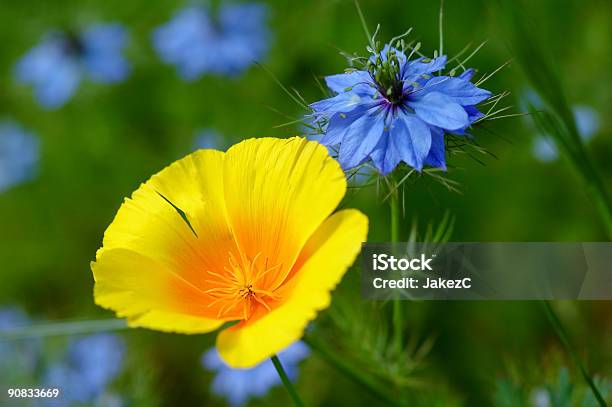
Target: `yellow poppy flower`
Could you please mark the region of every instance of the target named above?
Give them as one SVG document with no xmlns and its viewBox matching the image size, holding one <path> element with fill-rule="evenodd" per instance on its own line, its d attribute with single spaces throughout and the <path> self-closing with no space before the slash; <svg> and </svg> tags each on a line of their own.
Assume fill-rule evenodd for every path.
<svg viewBox="0 0 612 407">
<path fill-rule="evenodd" d="M 263 138 L 246 140 L 232 147 L 225 153 L 214 150 L 199 150 L 165 168 L 139 187 L 124 203 L 104 235 L 103 245 L 92 264 L 95 283 L 94 296 L 97 304 L 113 310 L 131 326 L 181 333 L 201 333 L 213 331 L 228 322 L 236 322 L 217 336 L 217 347 L 222 358 L 232 367 L 251 367 L 278 352 L 300 338 L 308 322 L 330 304 L 330 293 L 353 262 L 367 236 L 367 218 L 357 210 L 347 209 L 332 213 L 346 192 L 346 179 L 340 167 L 318 143 L 295 137 L 290 139 Z"/>
</svg>

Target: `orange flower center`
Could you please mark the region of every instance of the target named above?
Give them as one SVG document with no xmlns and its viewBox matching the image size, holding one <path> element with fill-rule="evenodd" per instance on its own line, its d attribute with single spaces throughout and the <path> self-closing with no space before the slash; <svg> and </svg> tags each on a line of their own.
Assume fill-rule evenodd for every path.
<svg viewBox="0 0 612 407">
<path fill-rule="evenodd" d="M 237 309 L 242 308 L 242 317 L 245 321 L 251 316 L 256 305 L 260 304 L 269 311 L 271 310 L 269 302 L 281 299 L 274 291 L 267 290 L 264 277 L 277 271 L 281 268 L 281 264 L 269 266 L 267 257 L 264 261 L 259 251 L 251 260 L 241 251 L 239 260 L 231 251 L 229 255 L 228 266 L 224 267 L 225 273 L 216 273 L 207 269 L 207 273 L 213 278 L 205 281 L 215 287 L 205 291 L 216 299 L 207 306 L 220 305 L 217 315 L 218 318 L 229 317 L 236 314 Z"/>
</svg>

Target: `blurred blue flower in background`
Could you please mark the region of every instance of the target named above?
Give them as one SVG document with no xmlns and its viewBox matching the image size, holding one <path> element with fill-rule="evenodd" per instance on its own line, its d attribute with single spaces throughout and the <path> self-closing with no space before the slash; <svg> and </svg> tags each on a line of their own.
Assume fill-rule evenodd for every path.
<svg viewBox="0 0 612 407">
<path fill-rule="evenodd" d="M 470 83 L 475 70 L 467 70 L 457 77 L 434 75 L 445 67 L 447 57 L 410 59 L 403 52 L 387 44 L 381 51 L 372 55 L 364 70 L 352 70 L 346 73 L 325 77 L 327 85 L 336 95 L 330 98 L 310 104 L 315 118 L 327 121 L 325 133 L 319 142 L 328 146 L 338 146 L 338 160 L 346 171 L 370 160 L 382 175 L 388 174 L 402 161 L 419 171 L 426 165 L 446 169 L 444 133 L 465 135 L 468 127 L 484 116 L 475 106 L 490 97 L 491 93 Z"/>
<path fill-rule="evenodd" d="M 211 386 L 211 391 L 218 396 L 225 397 L 231 406 L 240 406 L 246 404 L 251 398 L 262 397 L 273 387 L 282 383 L 273 364 L 269 359 L 252 368 L 244 369 L 233 369 L 226 365 L 220 358 L 216 348 L 212 348 L 202 356 L 202 363 L 205 368 L 216 373 Z M 279 353 L 278 356 L 287 374 L 292 381 L 298 377 L 298 364 L 309 355 L 310 350 L 303 342 L 298 341 Z"/>
<path fill-rule="evenodd" d="M 0 193 L 15 185 L 33 178 L 36 172 L 39 156 L 39 139 L 32 134 L 13 121 L 4 120 L 0 122 Z"/>
<path fill-rule="evenodd" d="M 194 149 L 214 149 L 224 151 L 229 147 L 228 141 L 217 131 L 213 129 L 201 129 L 195 132 Z"/>
<path fill-rule="evenodd" d="M 152 35 L 153 46 L 163 61 L 176 66 L 179 74 L 184 80 L 195 80 L 207 73 L 229 76 L 238 76 L 256 61 L 262 60 L 267 54 L 271 35 L 267 26 L 268 8 L 262 4 L 250 3 L 248 4 L 221 4 L 217 14 L 213 16 L 209 9 L 198 6 L 189 6 L 178 11 L 169 22 L 157 28 Z"/>
<path fill-rule="evenodd" d="M 5 384 L 22 385 L 26 383 L 31 379 L 39 361 L 41 348 L 40 341 L 33 339 L 23 339 L 21 340 L 0 341 L 0 383 Z M 6 307 L 0 309 L 0 333 L 6 333 L 13 329 L 29 325 L 30 320 L 23 310 L 17 307 Z"/>
<path fill-rule="evenodd" d="M 589 106 L 579 105 L 575 105 L 572 110 L 578 131 L 581 137 L 585 141 L 590 141 L 600 128 L 600 117 L 598 112 Z"/>
<path fill-rule="evenodd" d="M 600 123 L 599 114 L 593 109 L 587 106 L 576 105 L 571 109 L 575 120 L 578 132 L 584 142 L 590 141 L 599 129 Z M 533 149 L 533 153 L 536 158 L 543 162 L 552 162 L 558 159 L 559 154 L 556 146 L 552 138 L 544 134 L 538 134 L 534 140 Z"/>
<path fill-rule="evenodd" d="M 571 108 L 579 135 L 584 142 L 590 141 L 600 129 L 600 117 L 598 112 L 589 106 L 581 105 L 575 105 Z M 535 126 L 532 118 L 527 118 L 526 123 L 536 134 L 532 148 L 533 155 L 541 162 L 553 162 L 558 159 L 559 153 L 553 139 L 546 134 L 541 134 Z M 523 92 L 519 101 L 519 106 L 522 111 L 528 111 L 532 108 L 539 109 L 544 109 L 545 104 L 537 93 L 533 89 L 528 89 Z"/>
<path fill-rule="evenodd" d="M 124 80 L 130 72 L 130 66 L 123 54 L 128 38 L 127 30 L 121 25 L 116 23 L 108 24 L 93 24 L 77 35 L 59 32 L 55 32 L 45 35 L 42 41 L 17 62 L 14 73 L 16 78 L 19 82 L 33 86 L 37 100 L 41 106 L 51 109 L 63 106 L 74 95 L 84 75 L 94 82 L 103 83 L 115 83 Z"/>
<path fill-rule="evenodd" d="M 535 138 L 533 144 L 532 150 L 533 154 L 539 161 L 544 162 L 552 162 L 558 159 L 558 151 L 556 147 L 552 138 L 540 135 Z"/>
<path fill-rule="evenodd" d="M 530 397 L 531 405 L 534 407 L 550 407 L 551 403 L 549 394 L 547 390 L 543 388 L 536 388 L 532 393 Z"/>
<path fill-rule="evenodd" d="M 57 387 L 61 389 L 62 397 L 53 402 L 59 405 L 70 405 L 74 403 L 92 403 L 104 395 L 108 384 L 119 374 L 122 368 L 125 349 L 125 345 L 122 339 L 113 334 L 104 333 L 92 335 L 70 342 L 65 358 L 49 366 L 45 376 L 45 384 L 49 387 Z"/>
</svg>

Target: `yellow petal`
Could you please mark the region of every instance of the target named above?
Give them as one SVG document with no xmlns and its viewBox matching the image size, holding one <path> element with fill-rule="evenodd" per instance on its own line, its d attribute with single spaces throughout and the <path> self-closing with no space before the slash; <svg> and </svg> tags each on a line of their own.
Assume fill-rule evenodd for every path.
<svg viewBox="0 0 612 407">
<path fill-rule="evenodd" d="M 215 245 L 202 245 L 203 241 L 222 240 L 229 236 L 223 199 L 223 153 L 215 150 L 201 150 L 187 156 L 165 168 L 139 187 L 122 205 L 113 221 L 104 234 L 103 250 L 118 248 L 127 248 L 155 259 L 173 263 L 181 260 L 179 253 L 184 257 L 194 256 L 198 245 L 214 249 Z M 193 232 L 179 214 L 166 199 L 171 202 L 183 211 L 200 238 L 197 240 Z"/>
<path fill-rule="evenodd" d="M 187 333 L 209 332 L 218 328 L 224 322 L 203 317 L 208 311 L 199 299 L 205 294 L 197 287 L 183 278 L 166 265 L 127 249 L 111 249 L 104 252 L 92 266 L 96 281 L 94 292 L 95 301 L 100 306 L 114 310 L 118 317 L 127 317 L 129 325 L 167 331 Z"/>
<path fill-rule="evenodd" d="M 232 147 L 226 154 L 209 150 L 198 151 L 165 168 L 140 187 L 122 206 L 106 233 L 92 268 L 96 282 L 94 295 L 97 303 L 128 319 L 130 325 L 183 333 L 208 332 L 231 320 L 243 320 L 238 324 L 219 337 L 221 352 L 234 366 L 251 366 L 287 346 L 300 336 L 308 321 L 330 302 L 330 292 L 353 261 L 367 232 L 367 218 L 357 211 L 344 211 L 329 217 L 346 192 L 346 180 L 338 163 L 331 159 L 323 146 L 300 138 L 287 139 L 252 139 Z"/>
<path fill-rule="evenodd" d="M 223 193 L 223 153 L 212 150 L 200 150 L 176 162 L 162 170 L 139 188 L 122 206 L 104 235 L 103 248 L 98 251 L 96 262 L 92 264 L 96 286 L 95 295 L 97 303 L 135 321 L 151 321 L 146 324 L 151 328 L 181 332 L 193 332 L 195 328 L 176 318 L 162 318 L 154 323 L 152 316 L 173 313 L 200 318 L 215 319 L 217 311 L 212 307 L 202 307 L 201 304 L 210 303 L 212 299 L 207 293 L 207 270 L 221 268 L 227 259 L 218 254 L 226 253 L 236 247 L 227 223 Z M 182 210 L 193 227 L 193 232 L 177 211 L 167 200 Z M 205 324 L 199 331 L 209 330 L 209 324 Z M 138 265 L 136 258 L 143 264 Z M 128 255 L 124 251 L 133 252 Z"/>
<path fill-rule="evenodd" d="M 292 272 L 291 283 L 281 289 L 286 300 L 270 312 L 262 313 L 248 321 L 222 331 L 217 338 L 217 348 L 222 358 L 231 366 L 244 368 L 253 366 L 283 349 L 301 337 L 308 322 L 315 318 L 317 311 L 326 308 L 330 302 L 330 292 L 338 283 L 359 252 L 367 234 L 367 217 L 356 210 L 343 210 L 329 217 L 310 238 L 301 253 Z"/>
<path fill-rule="evenodd" d="M 262 252 L 269 266 L 279 266 L 278 270 L 267 275 L 262 285 L 272 291 L 280 286 L 291 269 L 301 249 L 311 235 L 334 210 L 344 195 L 346 188 L 345 176 L 337 162 L 330 157 L 324 146 L 302 138 L 297 137 L 289 139 L 268 138 L 247 140 L 230 148 L 226 154 L 224 166 L 224 189 L 228 219 L 242 253 L 252 259 Z"/>
</svg>

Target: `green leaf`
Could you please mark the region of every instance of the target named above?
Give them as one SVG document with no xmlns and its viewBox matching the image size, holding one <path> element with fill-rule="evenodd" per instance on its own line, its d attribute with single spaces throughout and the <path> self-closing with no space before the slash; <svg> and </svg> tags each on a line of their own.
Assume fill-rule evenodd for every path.
<svg viewBox="0 0 612 407">
<path fill-rule="evenodd" d="M 164 199 L 167 203 L 171 205 L 180 216 L 187 225 L 196 237 L 197 238 L 198 236 L 196 232 L 192 226 L 185 212 L 173 203 L 167 198 L 162 194 L 160 192 L 156 191 L 158 195 Z"/>
</svg>

